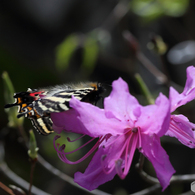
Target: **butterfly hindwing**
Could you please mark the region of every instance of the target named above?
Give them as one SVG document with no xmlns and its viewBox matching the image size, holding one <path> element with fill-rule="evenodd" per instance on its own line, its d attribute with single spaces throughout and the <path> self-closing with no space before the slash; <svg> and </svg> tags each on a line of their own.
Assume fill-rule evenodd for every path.
<svg viewBox="0 0 195 195">
<path fill-rule="evenodd" d="M 34 117 L 29 117 L 31 121 L 33 126 L 39 133 L 43 135 L 47 135 L 53 133 L 53 131 L 52 127 L 53 123 L 50 117 L 51 116 L 40 117 L 36 117 L 32 116 Z"/>
<path fill-rule="evenodd" d="M 39 101 L 39 100 L 33 102 L 33 106 L 36 110 L 41 116 L 45 114 L 43 113 L 61 112 L 66 111 L 70 109 L 69 102 L 73 96 L 79 100 L 81 100 L 81 101 L 87 97 L 88 95 L 94 91 L 94 88 L 92 87 L 88 87 L 90 88 L 71 90 L 73 89 L 69 89 L 65 90 L 52 94 L 52 96 L 49 96 L 49 95 L 45 97 Z M 89 100 L 88 102 L 90 102 Z M 93 102 L 92 100 L 91 102 Z"/>
</svg>

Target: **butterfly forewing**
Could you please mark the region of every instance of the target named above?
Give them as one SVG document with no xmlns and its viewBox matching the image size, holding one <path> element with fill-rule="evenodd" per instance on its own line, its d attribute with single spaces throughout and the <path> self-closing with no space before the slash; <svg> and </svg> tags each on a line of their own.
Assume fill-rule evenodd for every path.
<svg viewBox="0 0 195 195">
<path fill-rule="evenodd" d="M 79 100 L 81 100 L 89 94 L 95 89 L 91 87 L 90 88 L 80 89 L 75 90 L 69 89 L 65 90 L 52 94 L 52 96 L 47 96 L 39 100 L 33 102 L 33 106 L 36 110 L 41 116 L 45 114 L 43 113 L 61 112 L 66 111 L 70 109 L 69 104 L 69 102 L 73 96 Z"/>
</svg>

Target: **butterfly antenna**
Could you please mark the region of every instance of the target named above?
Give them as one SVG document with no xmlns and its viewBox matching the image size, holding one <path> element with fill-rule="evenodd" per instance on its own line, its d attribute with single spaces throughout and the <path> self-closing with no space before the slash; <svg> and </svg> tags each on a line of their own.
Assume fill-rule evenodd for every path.
<svg viewBox="0 0 195 195">
<path fill-rule="evenodd" d="M 30 112 L 31 111 L 26 111 L 28 112 L 24 112 L 22 113 L 17 115 L 17 118 L 20 118 L 24 116 Z"/>
<path fill-rule="evenodd" d="M 5 108 L 9 108 L 14 106 L 18 106 L 18 104 L 16 103 L 12 103 L 14 104 L 7 104 L 3 107 Z"/>
</svg>

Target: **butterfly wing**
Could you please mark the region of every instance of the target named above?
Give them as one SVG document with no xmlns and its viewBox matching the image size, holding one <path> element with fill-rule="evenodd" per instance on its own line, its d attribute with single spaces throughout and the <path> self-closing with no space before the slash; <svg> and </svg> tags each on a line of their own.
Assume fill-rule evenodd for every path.
<svg viewBox="0 0 195 195">
<path fill-rule="evenodd" d="M 95 89 L 91 87 L 89 88 L 73 90 L 67 89 L 68 90 L 63 90 L 59 92 L 52 94 L 52 96 L 48 96 L 44 97 L 40 100 L 34 101 L 33 104 L 34 110 L 35 108 L 38 113 L 38 114 L 42 116 L 45 114 L 51 113 L 54 112 L 61 112 L 66 111 L 70 109 L 69 102 L 73 96 L 79 100 L 81 100 L 82 101 L 84 97 L 85 97 L 89 94 Z"/>
<path fill-rule="evenodd" d="M 70 109 L 69 102 L 73 96 L 79 100 L 86 102 L 92 103 L 96 103 L 100 97 L 99 94 L 103 92 L 104 90 L 100 84 L 92 83 L 81 83 L 77 85 L 66 85 L 58 86 L 46 89 L 42 89 L 38 90 L 34 89 L 33 90 L 29 88 L 26 92 L 19 92 L 14 95 L 15 100 L 15 104 L 8 104 L 4 107 L 7 108 L 14 106 L 18 106 L 18 118 L 24 116 L 30 119 L 34 127 L 40 134 L 45 135 L 51 134 L 53 131 L 52 127 L 53 123 L 50 117 L 50 113 L 55 112 L 61 112 L 66 111 Z"/>
</svg>

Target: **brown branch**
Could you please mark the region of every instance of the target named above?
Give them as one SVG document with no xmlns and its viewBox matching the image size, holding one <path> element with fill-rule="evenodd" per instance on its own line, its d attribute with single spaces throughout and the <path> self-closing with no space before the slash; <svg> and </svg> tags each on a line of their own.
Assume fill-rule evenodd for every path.
<svg viewBox="0 0 195 195">
<path fill-rule="evenodd" d="M 31 168 L 30 179 L 29 192 L 28 190 L 29 194 L 30 195 L 31 195 L 31 191 L 33 180 L 34 171 L 37 160 L 38 159 L 32 159 L 34 160 L 30 159 L 31 163 Z"/>
<path fill-rule="evenodd" d="M 10 195 L 15 195 L 12 190 L 1 182 L 0 183 L 0 188 L 1 188 L 5 191 Z"/>
</svg>

